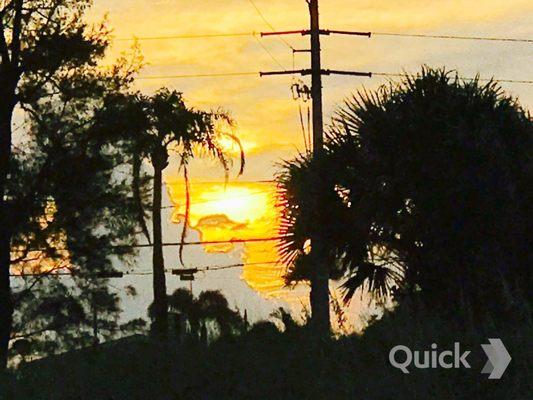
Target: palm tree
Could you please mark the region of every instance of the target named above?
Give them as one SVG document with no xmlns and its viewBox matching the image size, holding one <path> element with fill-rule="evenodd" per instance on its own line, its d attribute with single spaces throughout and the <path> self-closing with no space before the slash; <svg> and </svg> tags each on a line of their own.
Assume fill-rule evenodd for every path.
<svg viewBox="0 0 533 400">
<path fill-rule="evenodd" d="M 332 279 L 343 279 L 348 301 L 359 288 L 382 300 L 393 293 L 397 299 L 417 297 L 437 308 L 455 313 L 466 306 L 480 313 L 490 308 L 501 309 L 506 293 L 527 293 L 532 280 L 528 233 L 531 229 L 531 197 L 533 128 L 530 116 L 513 98 L 506 96 L 495 82 L 463 81 L 455 73 L 424 68 L 420 75 L 405 78 L 398 84 L 391 83 L 374 92 L 363 92 L 347 100 L 336 113 L 328 130 L 325 157 L 320 163 L 304 155 L 285 163 L 279 175 L 282 219 L 281 236 L 285 238 L 280 248 L 282 260 L 290 265 L 287 281 L 309 280 L 309 252 L 305 250 L 306 242 L 320 228 L 327 247 Z M 309 189 L 314 183 L 317 169 L 324 171 L 327 210 L 317 210 L 310 200 Z M 317 211 L 328 214 L 330 224 L 317 227 L 313 216 Z"/>
<path fill-rule="evenodd" d="M 189 323 L 192 337 L 197 339 L 201 334 L 201 330 L 206 329 L 207 323 L 214 323 L 217 327 L 221 336 L 228 336 L 235 332 L 241 331 L 245 324 L 239 313 L 230 308 L 227 300 L 221 292 L 217 291 L 202 291 L 198 297 L 194 297 L 192 293 L 186 289 L 181 288 L 174 291 L 172 295 L 169 295 L 167 303 L 169 310 L 185 317 Z M 152 303 L 149 308 L 148 313 L 151 319 L 155 322 L 155 303 Z"/>
<path fill-rule="evenodd" d="M 219 143 L 221 136 L 228 137 L 238 145 L 241 151 L 239 175 L 244 171 L 244 155 L 240 141 L 233 134 L 221 132 L 217 127 L 219 123 L 233 124 L 231 120 L 224 112 L 205 112 L 186 107 L 181 93 L 162 88 L 152 96 L 137 95 L 135 101 L 141 115 L 133 141 L 133 188 L 139 211 L 139 221 L 148 240 L 153 246 L 154 333 L 158 336 L 165 338 L 168 326 L 167 317 L 168 308 L 163 250 L 161 217 L 162 199 L 163 172 L 168 166 L 171 153 L 176 154 L 180 160 L 180 169 L 183 173 L 186 187 L 186 204 L 185 219 L 181 237 L 183 243 L 186 233 L 190 204 L 188 165 L 195 155 L 206 154 L 219 160 L 227 180 L 230 162 Z M 151 209 L 153 244 L 148 231 L 146 221 L 147 217 L 143 205 L 148 196 L 143 189 L 147 182 L 146 176 L 143 172 L 143 162 L 147 162 L 153 167 Z M 182 260 L 183 250 L 181 245 L 180 250 L 180 260 Z"/>
</svg>

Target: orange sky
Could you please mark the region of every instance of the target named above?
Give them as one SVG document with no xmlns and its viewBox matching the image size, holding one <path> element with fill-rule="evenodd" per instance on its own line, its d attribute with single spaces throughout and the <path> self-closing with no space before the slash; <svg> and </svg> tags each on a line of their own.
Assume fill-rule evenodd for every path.
<svg viewBox="0 0 533 400">
<path fill-rule="evenodd" d="M 237 132 L 248 145 L 250 163 L 245 178 L 270 178 L 273 172 L 272 162 L 291 156 L 302 144 L 297 109 L 290 93 L 291 76 L 270 77 L 243 76 L 237 77 L 145 80 L 139 81 L 139 89 L 152 91 L 162 86 L 168 86 L 183 91 L 192 105 L 207 108 L 223 108 L 230 111 L 238 123 Z M 400 0 L 394 1 L 372 0 L 322 0 L 321 5 L 322 27 L 381 32 L 404 32 L 528 38 L 533 35 L 531 20 L 533 4 L 530 0 Z M 372 38 L 332 36 L 323 38 L 323 56 L 325 68 L 389 72 L 415 71 L 423 64 L 456 68 L 466 77 L 479 73 L 484 77 L 532 79 L 533 67 L 530 61 L 531 44 L 420 39 L 376 36 Z M 270 30 L 248 0 L 96 0 L 91 16 L 96 19 L 107 13 L 117 39 L 182 34 L 266 31 Z M 141 47 L 148 64 L 142 75 L 164 75 L 271 70 L 280 69 L 253 37 L 141 41 Z M 307 8 L 304 0 L 254 0 L 265 16 L 278 30 L 308 28 Z M 374 89 L 387 78 L 326 77 L 324 81 L 325 121 L 341 100 L 363 86 Z M 292 68 L 292 52 L 277 38 L 266 38 L 261 41 L 285 68 Z M 505 84 L 505 88 L 520 97 L 526 106 L 533 105 L 533 85 Z M 295 48 L 307 47 L 307 37 L 285 37 Z M 308 54 L 296 55 L 296 68 L 309 66 Z M 126 50 L 131 43 L 117 40 L 113 48 L 113 54 Z"/>
<path fill-rule="evenodd" d="M 222 108 L 230 112 L 238 123 L 234 131 L 243 141 L 247 154 L 247 167 L 242 181 L 272 179 L 278 161 L 290 157 L 303 148 L 297 108 L 290 91 L 291 77 L 240 76 L 211 78 L 138 80 L 138 89 L 148 93 L 164 86 L 181 90 L 191 106 L 207 109 Z M 323 28 L 369 31 L 442 34 L 528 38 L 533 37 L 533 2 L 529 0 L 396 0 L 323 0 L 320 5 Z M 457 69 L 464 76 L 499 77 L 503 79 L 532 79 L 532 44 L 422 39 L 376 36 L 371 38 L 331 36 L 322 38 L 324 68 L 394 73 L 417 71 L 422 64 Z M 151 36 L 269 31 L 268 27 L 248 0 L 96 0 L 90 18 L 97 20 L 107 13 L 116 39 Z M 232 183 L 226 188 L 222 185 L 194 184 L 191 225 L 205 239 L 249 238 L 276 235 L 277 219 L 273 206 L 275 189 L 272 184 Z M 140 41 L 147 65 L 140 76 L 220 73 L 249 71 L 280 70 L 279 66 L 252 36 L 234 38 L 193 39 Z M 264 15 L 278 30 L 308 28 L 307 7 L 304 0 L 254 0 Z M 343 98 L 364 87 L 372 89 L 385 82 L 385 78 L 325 77 L 324 82 L 325 121 Z M 249 265 L 241 274 L 249 286 L 261 293 L 286 299 L 296 296 L 282 287 L 280 267 Z M 273 243 L 256 243 L 235 249 L 224 247 L 203 249 L 209 252 L 226 251 L 246 262 L 259 262 L 275 259 Z M 167 178 L 170 201 L 178 206 L 171 220 L 177 223 L 183 202 L 183 186 L 172 183 L 180 178 L 175 164 L 168 169 Z M 293 57 L 286 45 L 276 38 L 266 38 L 261 41 L 284 68 L 292 68 Z M 193 164 L 192 176 L 194 181 L 221 180 L 223 176 L 217 163 L 203 161 Z M 504 88 L 520 98 L 526 107 L 533 105 L 533 85 L 503 84 Z M 114 42 L 110 58 L 128 49 L 132 42 L 121 40 Z M 285 38 L 296 48 L 308 47 L 307 38 L 296 36 Z M 295 68 L 308 68 L 308 54 L 295 57 Z"/>
</svg>

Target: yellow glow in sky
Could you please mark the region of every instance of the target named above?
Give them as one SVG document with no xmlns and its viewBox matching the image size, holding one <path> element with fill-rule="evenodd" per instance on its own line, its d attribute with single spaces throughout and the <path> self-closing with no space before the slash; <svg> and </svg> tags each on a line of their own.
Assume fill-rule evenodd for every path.
<svg viewBox="0 0 533 400">
<path fill-rule="evenodd" d="M 138 80 L 137 88 L 148 94 L 163 86 L 182 91 L 187 104 L 205 110 L 227 109 L 237 123 L 232 132 L 241 138 L 247 154 L 247 165 L 243 179 L 247 181 L 271 179 L 280 160 L 290 158 L 304 149 L 297 105 L 291 97 L 292 76 L 261 77 L 257 75 L 242 76 L 180 79 L 165 78 Z M 533 0 L 321 0 L 320 6 L 322 28 L 380 32 L 526 38 L 533 37 Z M 325 68 L 344 70 L 399 73 L 419 71 L 422 65 L 455 69 L 463 76 L 472 77 L 479 73 L 482 78 L 531 79 L 533 68 L 530 43 L 422 39 L 375 35 L 369 38 L 330 35 L 322 38 L 323 62 Z M 270 31 L 269 27 L 248 0 L 95 0 L 90 19 L 97 21 L 106 13 L 117 39 L 186 34 L 202 34 Z M 310 61 L 307 53 L 295 55 L 279 38 L 258 38 L 244 36 L 228 38 L 141 40 L 140 45 L 147 64 L 140 77 L 264 71 L 309 68 Z M 275 188 L 273 184 L 232 184 L 225 188 L 223 184 L 192 184 L 191 228 L 199 231 L 205 241 L 277 236 L 278 218 L 274 208 Z M 305 0 L 253 0 L 266 19 L 278 30 L 307 29 L 310 23 Z M 387 81 L 385 77 L 362 78 L 330 76 L 324 78 L 324 119 L 326 123 L 342 100 L 362 88 L 373 90 Z M 241 276 L 252 287 L 266 294 L 289 293 L 283 288 L 282 267 L 269 265 L 248 265 Z M 252 263 L 277 259 L 274 242 L 242 244 L 243 261 Z M 194 180 L 222 180 L 218 163 L 201 160 L 192 163 L 190 175 Z M 506 84 L 503 89 L 519 97 L 525 108 L 533 106 L 533 85 Z M 170 196 L 177 208 L 173 221 L 179 221 L 183 210 L 183 185 L 169 183 Z M 296 35 L 284 37 L 295 48 L 309 48 L 308 37 Z M 120 40 L 115 42 L 109 56 L 114 57 L 130 48 L 132 41 Z M 178 179 L 178 169 L 171 164 L 166 173 L 167 183 Z M 206 247 L 206 251 L 230 251 L 239 246 L 219 245 Z M 235 156 L 238 150 L 228 141 L 222 145 Z M 302 77 L 303 81 L 309 85 L 309 77 Z"/>
<path fill-rule="evenodd" d="M 182 91 L 189 104 L 202 109 L 221 109 L 229 111 L 236 122 L 235 132 L 241 137 L 249 156 L 246 179 L 269 179 L 275 170 L 274 163 L 303 149 L 297 108 L 290 91 L 292 76 L 263 77 L 249 76 L 180 79 L 163 78 L 137 81 L 138 89 L 150 93 L 164 85 Z M 319 2 L 323 28 L 380 32 L 420 33 L 502 37 L 529 38 L 533 36 L 533 2 L 529 0 L 396 0 L 323 0 Z M 443 40 L 374 36 L 370 39 L 333 35 L 322 38 L 324 68 L 380 72 L 419 71 L 421 64 L 456 69 L 464 76 L 499 77 L 503 79 L 530 79 L 533 74 L 533 65 L 530 61 L 531 44 L 525 43 Z M 186 34 L 201 34 L 270 31 L 269 27 L 248 0 L 96 0 L 89 16 L 95 22 L 107 14 L 116 39 Z M 251 36 L 225 38 L 141 40 L 140 45 L 147 65 L 140 76 L 159 76 L 237 72 L 256 72 L 282 69 L 291 69 L 293 65 L 293 52 L 277 37 L 257 39 Z M 253 0 L 264 16 L 277 30 L 306 29 L 310 23 L 305 0 Z M 363 87 L 373 89 L 387 81 L 385 77 L 363 78 L 331 76 L 324 78 L 324 106 L 326 123 L 337 105 L 345 98 Z M 519 97 L 525 106 L 533 105 L 533 85 L 504 84 L 504 88 Z M 284 37 L 294 48 L 309 48 L 308 36 L 295 35 Z M 111 58 L 130 48 L 132 41 L 116 40 L 110 52 Z M 294 62 L 296 69 L 309 67 L 310 61 L 307 53 L 295 55 Z M 198 170 L 202 177 L 215 175 L 201 166 Z M 259 39 L 268 52 L 259 43 Z"/>
<path fill-rule="evenodd" d="M 274 183 L 237 183 L 233 182 L 228 184 L 192 182 L 191 192 L 190 228 L 199 231 L 203 241 L 213 241 L 241 239 L 274 238 L 278 236 L 279 222 L 279 216 L 276 209 L 276 187 Z M 268 241 L 239 244 L 217 244 L 204 246 L 207 252 L 230 252 L 241 246 L 243 262 L 249 264 L 243 270 L 242 278 L 253 288 L 268 296 L 288 295 L 289 290 L 284 287 L 283 275 L 284 267 L 272 263 L 278 260 L 276 241 Z M 182 222 L 185 209 L 185 190 L 182 182 L 168 183 L 169 197 L 177 207 L 172 220 L 177 223 Z"/>
</svg>

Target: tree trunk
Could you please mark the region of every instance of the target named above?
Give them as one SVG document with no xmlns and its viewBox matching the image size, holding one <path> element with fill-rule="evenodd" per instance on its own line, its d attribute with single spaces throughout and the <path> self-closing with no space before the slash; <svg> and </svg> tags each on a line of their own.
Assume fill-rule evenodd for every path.
<svg viewBox="0 0 533 400">
<path fill-rule="evenodd" d="M 330 317 L 329 294 L 329 271 L 326 263 L 325 250 L 321 241 L 321 235 L 317 235 L 316 239 L 312 241 L 312 252 L 314 263 L 311 279 L 311 287 L 310 300 L 312 316 L 311 321 L 315 331 L 319 337 L 326 338 L 330 336 Z"/>
<path fill-rule="evenodd" d="M 12 107 L 4 107 L 4 104 L 0 108 L 7 108 L 7 110 L 0 110 L 0 372 L 6 369 L 8 357 L 8 346 L 12 328 L 13 308 L 13 302 L 10 284 L 10 276 L 11 226 L 9 219 L 8 203 L 5 198 L 6 185 L 11 157 L 11 147 L 12 133 L 11 129 Z"/>
<path fill-rule="evenodd" d="M 162 339 L 166 339 L 168 332 L 168 303 L 166 285 L 165 270 L 162 241 L 162 223 L 161 219 L 162 197 L 162 169 L 159 160 L 153 160 L 154 168 L 153 193 L 153 206 L 152 211 L 153 233 L 153 280 L 154 302 L 154 320 L 153 329 L 156 336 Z"/>
<path fill-rule="evenodd" d="M 8 347 L 12 328 L 13 306 L 13 302 L 11 292 L 9 271 L 10 273 L 10 235 L 4 224 L 0 229 L 0 373 L 7 367 L 8 355 Z M 2 214 L 4 214 L 4 204 L 2 204 Z"/>
</svg>

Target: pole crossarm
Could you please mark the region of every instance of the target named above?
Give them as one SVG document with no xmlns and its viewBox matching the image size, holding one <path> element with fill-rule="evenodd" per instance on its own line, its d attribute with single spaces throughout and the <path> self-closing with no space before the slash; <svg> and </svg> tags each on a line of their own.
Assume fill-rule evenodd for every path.
<svg viewBox="0 0 533 400">
<path fill-rule="evenodd" d="M 325 69 L 327 70 L 322 70 L 322 74 L 325 75 L 345 75 L 356 76 L 367 77 L 371 78 L 372 76 L 372 72 L 365 72 L 349 71 L 333 70 Z"/>
<path fill-rule="evenodd" d="M 197 268 L 182 268 L 178 269 L 172 269 L 172 271 L 171 271 L 173 275 L 181 276 L 182 275 L 188 275 L 195 274 L 199 272 L 199 269 Z"/>
<path fill-rule="evenodd" d="M 372 78 L 372 73 L 370 72 L 346 71 L 325 69 L 320 70 L 321 75 L 345 75 L 366 77 Z M 260 72 L 260 77 L 266 76 L 279 75 L 300 74 L 304 76 L 312 74 L 312 69 L 302 69 L 298 70 L 276 71 Z"/>
<path fill-rule="evenodd" d="M 369 37 L 369 39 L 372 35 L 372 33 L 370 32 L 351 31 L 335 30 L 321 30 L 320 33 L 323 34 L 327 35 L 334 34 L 346 35 L 359 36 Z"/>
<path fill-rule="evenodd" d="M 290 31 L 286 31 L 266 32 L 261 32 L 260 35 L 261 37 L 268 36 L 285 35 L 298 34 L 305 35 L 310 33 L 310 31 L 308 30 L 291 30 Z"/>
<path fill-rule="evenodd" d="M 312 71 L 310 70 L 312 69 L 300 69 L 298 70 L 277 71 L 259 72 L 261 73 L 259 73 L 261 77 L 265 76 L 278 75 L 297 74 L 306 75 L 310 75 Z"/>
<path fill-rule="evenodd" d="M 328 35 L 335 34 L 344 35 L 359 36 L 370 37 L 372 36 L 372 32 L 352 31 L 337 30 L 323 29 L 319 29 L 319 35 Z M 288 31 L 262 32 L 260 33 L 261 37 L 268 36 L 284 35 L 299 34 L 303 36 L 310 35 L 312 30 L 290 30 Z"/>
</svg>

